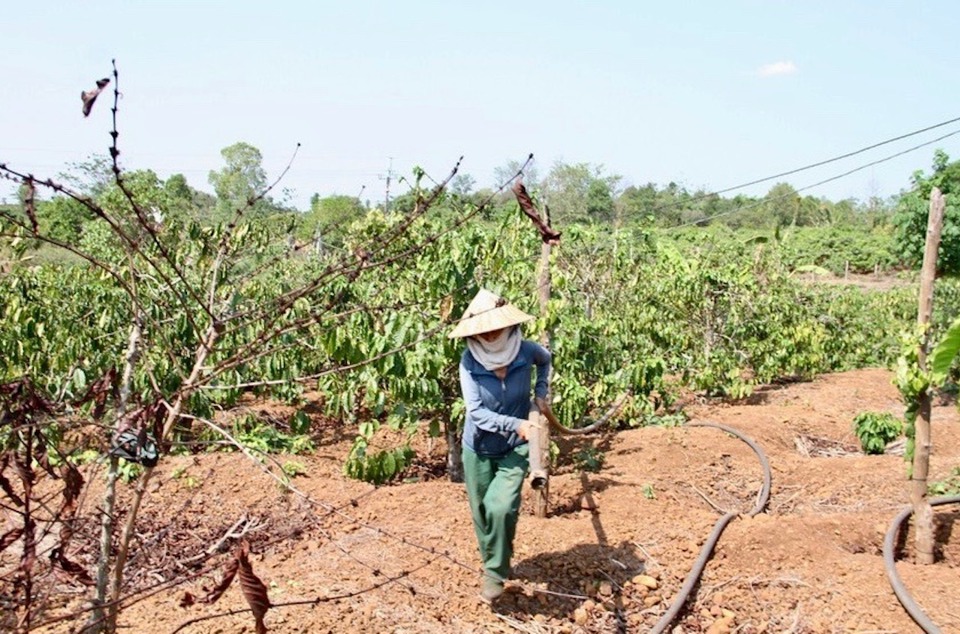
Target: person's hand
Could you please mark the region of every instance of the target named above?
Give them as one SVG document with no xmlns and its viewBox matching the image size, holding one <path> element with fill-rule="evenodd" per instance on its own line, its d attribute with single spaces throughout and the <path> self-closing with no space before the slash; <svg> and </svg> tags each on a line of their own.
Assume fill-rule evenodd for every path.
<svg viewBox="0 0 960 634">
<path fill-rule="evenodd" d="M 516 430 L 517 435 L 524 440 L 529 441 L 533 433 L 535 433 L 539 426 L 534 424 L 527 420 L 522 423 Z"/>
<path fill-rule="evenodd" d="M 535 399 L 535 403 L 539 411 L 539 412 L 543 413 L 551 410 L 550 404 L 546 398 L 536 397 Z"/>
<path fill-rule="evenodd" d="M 531 424 L 527 421 L 525 421 L 517 428 L 516 432 L 519 437 L 524 440 L 529 440 L 530 432 L 532 428 Z"/>
</svg>

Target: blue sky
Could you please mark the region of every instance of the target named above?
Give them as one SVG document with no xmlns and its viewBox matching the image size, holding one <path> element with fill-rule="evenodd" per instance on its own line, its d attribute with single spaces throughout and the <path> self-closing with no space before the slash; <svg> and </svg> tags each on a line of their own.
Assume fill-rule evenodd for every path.
<svg viewBox="0 0 960 634">
<path fill-rule="evenodd" d="M 534 152 L 541 176 L 557 161 L 602 164 L 626 184 L 677 182 L 691 188 L 719 189 L 823 159 L 959 116 L 960 3 L 948 1 L 789 2 L 785 1 L 665 2 L 618 1 L 352 2 L 150 2 L 128 0 L 112 2 L 35 1 L 5 11 L 0 62 L 0 162 L 39 175 L 53 175 L 109 146 L 111 94 L 102 96 L 88 120 L 81 116 L 79 93 L 110 72 L 115 57 L 120 73 L 120 144 L 125 167 L 155 169 L 163 178 L 180 171 L 193 186 L 210 191 L 206 174 L 222 165 L 220 149 L 241 140 L 260 148 L 268 174 L 277 176 L 300 142 L 301 149 L 283 185 L 293 190 L 292 203 L 305 207 L 312 192 L 358 194 L 374 202 L 382 199 L 387 167 L 404 176 L 417 164 L 439 180 L 463 154 L 463 168 L 481 186 L 492 186 L 495 168 Z M 935 146 L 960 159 L 960 135 L 809 192 L 831 198 L 889 196 L 908 186 L 912 171 L 929 167 Z M 801 187 L 959 128 L 956 124 L 788 179 Z M 11 196 L 12 186 L 0 181 L 0 196 Z M 762 195 L 771 182 L 744 191 Z"/>
</svg>

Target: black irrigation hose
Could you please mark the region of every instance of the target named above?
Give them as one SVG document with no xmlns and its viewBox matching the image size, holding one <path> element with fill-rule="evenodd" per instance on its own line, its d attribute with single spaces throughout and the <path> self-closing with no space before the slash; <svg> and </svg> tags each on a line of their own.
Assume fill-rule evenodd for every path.
<svg viewBox="0 0 960 634">
<path fill-rule="evenodd" d="M 741 514 L 730 512 L 722 516 L 715 525 L 678 594 L 671 605 L 651 631 L 652 634 L 662 634 L 674 621 L 696 585 L 722 533 L 731 520 Z M 721 424 L 706 422 L 690 422 L 685 425 L 691 427 L 707 427 L 716 428 L 733 435 L 748 444 L 758 457 L 764 472 L 763 485 L 758 493 L 755 505 L 746 515 L 752 517 L 763 511 L 769 501 L 772 479 L 772 474 L 768 458 L 756 442 L 735 429 Z"/>
<path fill-rule="evenodd" d="M 883 547 L 884 564 L 892 587 L 898 599 L 913 620 L 928 634 L 940 634 L 941 630 L 926 614 L 913 598 L 903 583 L 896 570 L 894 552 L 894 545 L 904 520 L 912 514 L 913 510 L 912 506 L 907 506 L 893 520 L 885 536 Z M 929 502 L 931 506 L 960 503 L 960 496 L 950 496 L 931 499 Z"/>
</svg>

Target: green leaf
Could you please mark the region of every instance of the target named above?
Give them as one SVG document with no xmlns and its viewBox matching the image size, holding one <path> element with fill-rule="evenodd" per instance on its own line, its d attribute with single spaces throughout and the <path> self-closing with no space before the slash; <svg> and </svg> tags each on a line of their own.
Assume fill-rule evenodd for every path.
<svg viewBox="0 0 960 634">
<path fill-rule="evenodd" d="M 74 372 L 72 377 L 72 381 L 73 387 L 75 392 L 80 392 L 85 388 L 87 383 L 86 378 L 85 372 L 80 368 L 76 368 Z"/>
<path fill-rule="evenodd" d="M 291 417 L 290 424 L 291 431 L 295 434 L 304 434 L 309 431 L 311 424 L 310 418 L 303 410 L 299 410 Z"/>
<path fill-rule="evenodd" d="M 383 457 L 382 474 L 385 480 L 391 478 L 397 473 L 397 463 L 395 455 L 391 452 L 387 452 Z"/>
<path fill-rule="evenodd" d="M 935 385 L 942 385 L 946 378 L 952 364 L 960 351 L 960 318 L 957 318 L 950 326 L 943 338 L 937 345 L 932 353 L 930 367 L 932 375 L 932 383 Z"/>
<path fill-rule="evenodd" d="M 830 271 L 822 267 L 815 265 L 802 265 L 797 267 L 793 270 L 799 273 L 811 273 L 820 276 L 830 276 Z"/>
</svg>

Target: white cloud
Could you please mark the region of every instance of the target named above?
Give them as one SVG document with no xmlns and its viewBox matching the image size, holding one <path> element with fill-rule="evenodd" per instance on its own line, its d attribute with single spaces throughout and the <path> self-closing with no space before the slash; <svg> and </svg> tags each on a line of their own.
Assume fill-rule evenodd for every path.
<svg viewBox="0 0 960 634">
<path fill-rule="evenodd" d="M 793 74 L 798 70 L 797 66 L 791 61 L 780 61 L 763 65 L 758 69 L 757 74 L 762 77 L 768 77 Z"/>
</svg>

